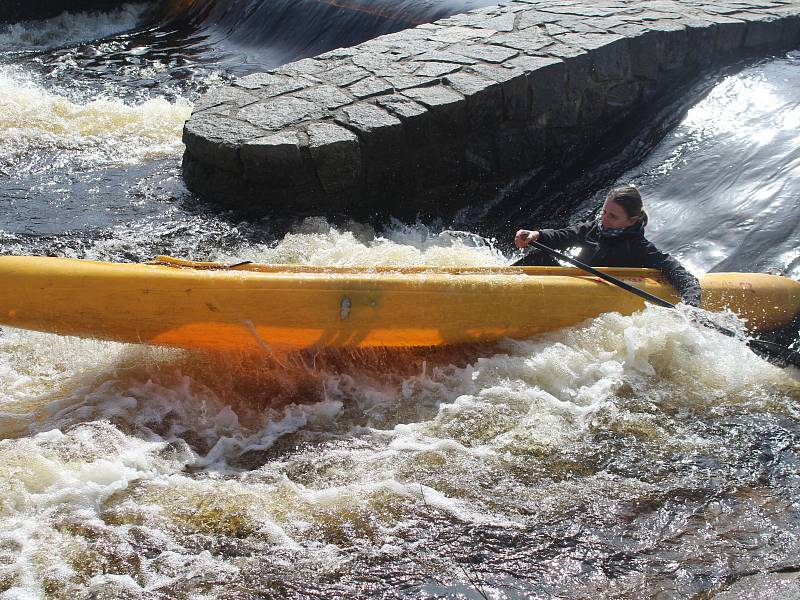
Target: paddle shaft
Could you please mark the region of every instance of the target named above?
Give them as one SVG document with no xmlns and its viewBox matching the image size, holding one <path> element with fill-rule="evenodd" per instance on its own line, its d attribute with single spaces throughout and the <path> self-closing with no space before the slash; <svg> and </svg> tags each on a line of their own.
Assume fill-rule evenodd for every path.
<svg viewBox="0 0 800 600">
<path fill-rule="evenodd" d="M 535 241 L 530 241 L 529 245 L 577 267 L 642 298 L 660 306 L 668 308 L 676 308 L 676 305 L 627 283 L 617 278 L 600 271 L 566 254 Z M 752 349 L 756 349 L 779 360 L 793 364 L 800 367 L 800 354 L 790 349 L 771 342 L 755 339 L 750 339 L 746 342 Z M 697 319 L 700 324 L 718 331 L 729 337 L 736 337 L 736 332 L 703 319 Z M 522 259 L 513 264 L 518 264 Z"/>
<path fill-rule="evenodd" d="M 669 308 L 675 308 L 675 305 L 663 299 L 631 285 L 617 278 L 600 271 L 568 255 L 544 245 L 536 241 L 530 241 L 529 245 L 546 252 L 577 267 L 617 286 L 625 290 L 641 297 L 655 304 Z"/>
</svg>

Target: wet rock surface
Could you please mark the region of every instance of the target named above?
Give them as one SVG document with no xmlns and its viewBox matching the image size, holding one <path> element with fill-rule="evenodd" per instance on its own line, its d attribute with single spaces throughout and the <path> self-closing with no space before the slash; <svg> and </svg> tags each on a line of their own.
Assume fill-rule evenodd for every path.
<svg viewBox="0 0 800 600">
<path fill-rule="evenodd" d="M 412 216 L 418 214 L 446 216 L 493 193 L 508 178 L 569 163 L 635 113 L 676 86 L 747 56 L 759 56 L 800 45 L 800 0 L 768 0 L 760 2 L 702 2 L 686 0 L 577 2 L 558 7 L 542 0 L 512 0 L 503 6 L 480 9 L 289 64 L 273 71 L 242 77 L 232 87 L 213 90 L 199 102 L 185 129 L 184 177 L 190 189 L 211 200 L 258 215 L 289 210 L 295 213 Z"/>
</svg>

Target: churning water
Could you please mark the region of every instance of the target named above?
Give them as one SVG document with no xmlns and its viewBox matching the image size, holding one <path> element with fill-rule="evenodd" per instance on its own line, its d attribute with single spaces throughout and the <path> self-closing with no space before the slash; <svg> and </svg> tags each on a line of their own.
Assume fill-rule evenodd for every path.
<svg viewBox="0 0 800 600">
<path fill-rule="evenodd" d="M 683 313 L 651 307 L 630 317 L 608 314 L 580 326 L 526 341 L 424 352 L 325 352 L 283 357 L 228 356 L 120 345 L 5 329 L 0 336 L 0 598 L 375 598 L 720 597 L 779 597 L 798 592 L 794 575 L 800 568 L 800 385 L 796 372 L 764 363 L 739 342 L 693 326 Z M 302 264 L 501 265 L 511 260 L 494 241 L 432 223 L 392 224 L 381 232 L 357 223 L 336 228 L 322 219 L 307 219 L 287 233 L 278 224 L 240 222 L 193 199 L 179 180 L 180 130 L 198 93 L 249 64 L 224 44 L 215 50 L 199 38 L 237 40 L 212 30 L 201 10 L 221 10 L 212 3 L 197 3 L 186 24 L 141 29 L 138 25 L 153 7 L 133 4 L 107 15 L 65 15 L 42 23 L 14 25 L 0 34 L 0 233 L 3 253 L 46 253 L 113 260 L 142 260 L 160 252 L 195 258 L 233 258 Z M 650 205 L 653 240 L 700 272 L 713 269 L 778 270 L 798 278 L 800 58 L 791 53 L 725 78 L 645 161 L 623 177 L 641 185 Z M 597 208 L 591 197 L 574 214 L 577 219 Z"/>
</svg>

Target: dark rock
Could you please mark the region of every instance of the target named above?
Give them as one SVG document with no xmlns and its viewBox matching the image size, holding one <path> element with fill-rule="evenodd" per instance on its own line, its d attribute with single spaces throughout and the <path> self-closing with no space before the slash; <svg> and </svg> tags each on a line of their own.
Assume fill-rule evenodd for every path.
<svg viewBox="0 0 800 600">
<path fill-rule="evenodd" d="M 497 161 L 493 136 L 489 136 L 484 134 L 473 135 L 467 139 L 464 149 L 464 160 L 462 170 L 462 176 L 469 179 L 478 178 L 484 178 L 497 170 Z"/>
<path fill-rule="evenodd" d="M 582 126 L 594 126 L 606 116 L 606 98 L 602 89 L 595 86 L 588 86 L 584 91 L 580 104 L 580 109 L 579 120 Z"/>
<path fill-rule="evenodd" d="M 641 91 L 641 86 L 636 80 L 615 85 L 607 91 L 606 98 L 607 105 L 612 109 L 621 108 L 627 108 L 632 106 L 638 102 Z"/>
<path fill-rule="evenodd" d="M 404 91 L 403 95 L 415 100 L 430 110 L 437 130 L 434 134 L 438 134 L 450 139 L 458 137 L 463 134 L 466 121 L 465 117 L 466 113 L 464 99 L 462 95 L 441 84 L 429 87 L 408 89 Z"/>
<path fill-rule="evenodd" d="M 770 21 L 754 21 L 747 24 L 747 31 L 744 41 L 744 47 L 748 49 L 755 49 L 767 47 L 781 37 L 781 22 L 777 18 Z"/>
<path fill-rule="evenodd" d="M 565 95 L 566 99 L 571 100 L 580 99 L 583 95 L 584 90 L 591 85 L 597 85 L 596 80 L 593 76 L 593 70 L 594 66 L 591 57 L 588 53 L 574 58 L 565 62 L 566 70 L 566 82 Z"/>
<path fill-rule="evenodd" d="M 297 132 L 292 130 L 287 130 L 245 142 L 242 146 L 240 153 L 245 172 L 283 172 L 302 168 L 302 157 L 300 149 L 300 143 Z"/>
<path fill-rule="evenodd" d="M 683 24 L 672 21 L 667 21 L 661 20 L 652 24 L 653 31 L 664 32 L 660 49 L 660 58 L 659 62 L 661 69 L 669 71 L 679 69 L 686 65 L 689 47 L 687 29 Z"/>
<path fill-rule="evenodd" d="M 581 118 L 581 113 L 583 109 L 588 113 L 593 113 L 598 111 L 602 112 L 603 108 L 602 96 L 597 104 L 586 104 L 586 101 L 581 99 L 563 99 L 558 109 L 551 109 L 540 116 L 536 123 L 539 127 L 575 128 L 581 120 L 587 120 Z M 583 91 L 583 96 L 587 95 L 588 89 Z"/>
<path fill-rule="evenodd" d="M 502 90 L 499 83 L 493 80 L 477 75 L 465 73 L 454 73 L 444 78 L 447 84 L 466 98 L 466 106 L 468 122 L 473 129 L 489 128 L 502 121 L 503 113 L 503 103 Z"/>
<path fill-rule="evenodd" d="M 235 171 L 240 169 L 240 164 L 238 152 L 242 143 L 264 136 L 266 132 L 262 129 L 236 119 L 218 116 L 211 116 L 205 117 L 201 115 L 190 119 L 185 125 L 183 132 L 183 142 L 197 160 L 209 164 L 214 164 L 225 170 Z"/>
<path fill-rule="evenodd" d="M 746 33 L 746 23 L 740 20 L 725 18 L 718 18 L 714 33 L 714 46 L 717 51 L 722 54 L 732 53 L 738 50 L 742 47 Z"/>
<path fill-rule="evenodd" d="M 694 19 L 686 22 L 687 28 L 688 47 L 686 60 L 688 64 L 707 66 L 714 62 L 714 24 L 704 20 Z"/>
<path fill-rule="evenodd" d="M 780 43 L 782 48 L 797 48 L 800 44 L 800 15 L 786 15 L 782 17 L 783 24 Z"/>
<path fill-rule="evenodd" d="M 631 73 L 634 77 L 654 80 L 658 78 L 660 70 L 659 66 L 663 50 L 662 51 L 664 33 L 656 31 L 647 31 L 649 32 L 629 40 L 631 63 Z"/>
<path fill-rule="evenodd" d="M 531 101 L 532 115 L 536 116 L 549 111 L 556 111 L 561 105 L 565 97 L 566 87 L 566 66 L 565 62 L 558 60 L 536 70 L 531 79 Z"/>
<path fill-rule="evenodd" d="M 435 146 L 430 147 L 422 151 L 419 162 L 417 166 L 419 185 L 422 190 L 429 189 L 458 182 L 462 177 L 464 162 L 464 146 L 460 138 L 451 138 Z"/>
<path fill-rule="evenodd" d="M 523 120 L 529 118 L 531 110 L 531 104 L 529 80 L 531 72 L 518 67 L 509 68 L 505 66 L 485 65 L 477 65 L 469 68 L 470 71 L 498 82 L 501 86 L 503 102 L 503 120 L 510 121 Z"/>
<path fill-rule="evenodd" d="M 495 132 L 494 137 L 498 171 L 506 176 L 523 172 L 530 170 L 534 165 L 542 161 L 545 155 L 545 133 L 543 129 L 525 122 L 508 122 L 500 125 Z"/>
<path fill-rule="evenodd" d="M 337 123 L 346 126 L 358 134 L 365 148 L 378 153 L 396 152 L 404 143 L 404 133 L 402 123 L 399 119 L 380 107 L 369 103 L 360 102 L 339 110 L 335 119 Z"/>
<path fill-rule="evenodd" d="M 403 122 L 408 142 L 413 147 L 420 147 L 428 144 L 431 140 L 430 126 L 432 118 L 430 111 L 422 105 L 407 97 L 399 94 L 394 94 L 381 97 L 377 99 L 377 103 L 392 114 L 396 116 Z"/>
<path fill-rule="evenodd" d="M 336 124 L 323 122 L 310 124 L 307 128 L 310 154 L 316 169 L 318 177 L 323 189 L 327 193 L 333 193 L 347 190 L 356 185 L 360 181 L 362 173 L 362 162 L 361 151 L 358 139 L 355 134 Z"/>
</svg>

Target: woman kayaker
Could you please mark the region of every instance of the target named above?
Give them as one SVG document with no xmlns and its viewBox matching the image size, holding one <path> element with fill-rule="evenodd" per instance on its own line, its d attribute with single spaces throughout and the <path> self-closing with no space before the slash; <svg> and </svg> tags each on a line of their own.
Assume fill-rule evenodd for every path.
<svg viewBox="0 0 800 600">
<path fill-rule="evenodd" d="M 561 251 L 574 247 L 580 247 L 580 253 L 576 258 L 592 266 L 648 268 L 655 268 L 661 270 L 680 295 L 684 303 L 694 306 L 700 305 L 701 290 L 698 280 L 671 256 L 659 250 L 644 237 L 644 230 L 648 219 L 643 207 L 642 197 L 636 188 L 628 185 L 615 188 L 610 191 L 596 220 L 578 224 L 564 229 L 520 230 L 516 233 L 515 244 L 518 248 L 526 248 L 532 240 Z M 521 263 L 528 265 L 557 265 L 553 258 L 541 252 L 533 252 Z"/>
</svg>

